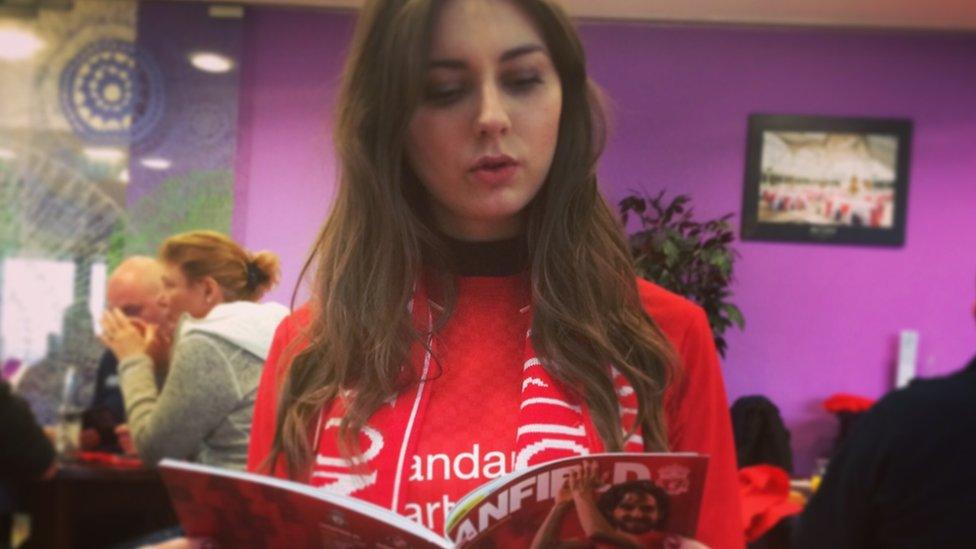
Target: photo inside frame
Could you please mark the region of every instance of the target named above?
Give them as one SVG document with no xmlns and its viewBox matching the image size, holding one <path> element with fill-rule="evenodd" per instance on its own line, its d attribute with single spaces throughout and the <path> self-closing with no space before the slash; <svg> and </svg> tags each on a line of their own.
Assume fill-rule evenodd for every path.
<svg viewBox="0 0 976 549">
<path fill-rule="evenodd" d="M 898 142 L 897 136 L 871 133 L 838 133 L 815 131 L 763 131 L 757 202 L 757 218 L 760 223 L 791 224 L 888 229 L 893 228 L 895 215 Z"/>
</svg>

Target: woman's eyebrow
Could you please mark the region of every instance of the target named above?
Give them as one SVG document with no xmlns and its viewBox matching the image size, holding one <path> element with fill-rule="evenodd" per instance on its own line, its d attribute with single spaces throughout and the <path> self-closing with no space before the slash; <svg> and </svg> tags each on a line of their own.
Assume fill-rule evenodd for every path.
<svg viewBox="0 0 976 549">
<path fill-rule="evenodd" d="M 430 69 L 440 69 L 463 70 L 467 68 L 467 63 L 463 61 L 455 59 L 434 59 L 429 62 L 428 67 Z"/>
<path fill-rule="evenodd" d="M 499 58 L 499 62 L 507 62 L 522 56 L 538 52 L 545 53 L 545 48 L 538 44 L 526 44 L 505 51 Z M 464 61 L 459 59 L 445 58 L 431 60 L 428 65 L 428 69 L 439 69 L 462 70 L 466 69 L 469 65 Z"/>
<path fill-rule="evenodd" d="M 506 62 L 522 56 L 537 52 L 545 53 L 545 49 L 539 44 L 527 44 L 508 50 L 500 56 L 500 62 Z"/>
</svg>

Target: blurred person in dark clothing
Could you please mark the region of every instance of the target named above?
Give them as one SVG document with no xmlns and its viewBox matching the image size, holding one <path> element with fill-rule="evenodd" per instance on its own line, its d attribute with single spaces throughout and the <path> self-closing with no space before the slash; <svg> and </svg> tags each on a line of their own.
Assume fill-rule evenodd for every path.
<svg viewBox="0 0 976 549">
<path fill-rule="evenodd" d="M 7 547 L 10 542 L 12 512 L 14 508 L 15 491 L 19 482 L 36 478 L 53 476 L 56 469 L 54 450 L 50 441 L 36 421 L 26 401 L 13 393 L 9 384 L 0 380 L 0 548 Z"/>
<path fill-rule="evenodd" d="M 973 517 L 976 510 L 976 361 L 975 357 L 963 370 L 944 377 L 916 381 L 906 388 L 889 393 L 863 416 L 830 464 L 819 489 L 809 503 L 799 522 L 794 547 L 798 549 L 830 547 L 839 549 L 869 547 L 888 548 L 973 547 Z"/>
</svg>

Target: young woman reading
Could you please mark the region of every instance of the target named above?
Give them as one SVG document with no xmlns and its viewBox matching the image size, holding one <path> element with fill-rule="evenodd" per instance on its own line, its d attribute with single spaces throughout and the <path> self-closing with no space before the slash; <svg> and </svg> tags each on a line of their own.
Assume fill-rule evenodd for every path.
<svg viewBox="0 0 976 549">
<path fill-rule="evenodd" d="M 580 38 L 562 11 L 549 0 L 376 0 L 364 5 L 343 76 L 334 137 L 340 165 L 339 193 L 305 270 L 314 267 L 313 298 L 280 326 L 259 387 L 248 469 L 298 480 L 380 504 L 440 531 L 449 507 L 466 492 L 489 479 L 518 468 L 568 456 L 603 451 L 695 451 L 711 456 L 697 538 L 712 547 L 743 547 L 733 443 L 725 393 L 709 325 L 700 307 L 636 277 L 619 222 L 597 189 L 596 165 L 604 139 L 603 115 L 595 87 L 588 80 Z"/>
</svg>

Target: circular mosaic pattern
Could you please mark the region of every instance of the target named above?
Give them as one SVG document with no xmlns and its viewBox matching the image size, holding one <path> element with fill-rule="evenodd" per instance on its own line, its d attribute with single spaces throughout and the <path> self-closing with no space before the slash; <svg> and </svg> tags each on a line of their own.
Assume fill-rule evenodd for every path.
<svg viewBox="0 0 976 549">
<path fill-rule="evenodd" d="M 163 76 L 154 61 L 131 42 L 115 39 L 105 39 L 88 45 L 69 62 L 60 78 L 60 102 L 65 115 L 76 133 L 83 137 L 97 142 L 126 144 L 141 141 L 155 126 L 163 115 Z"/>
</svg>

